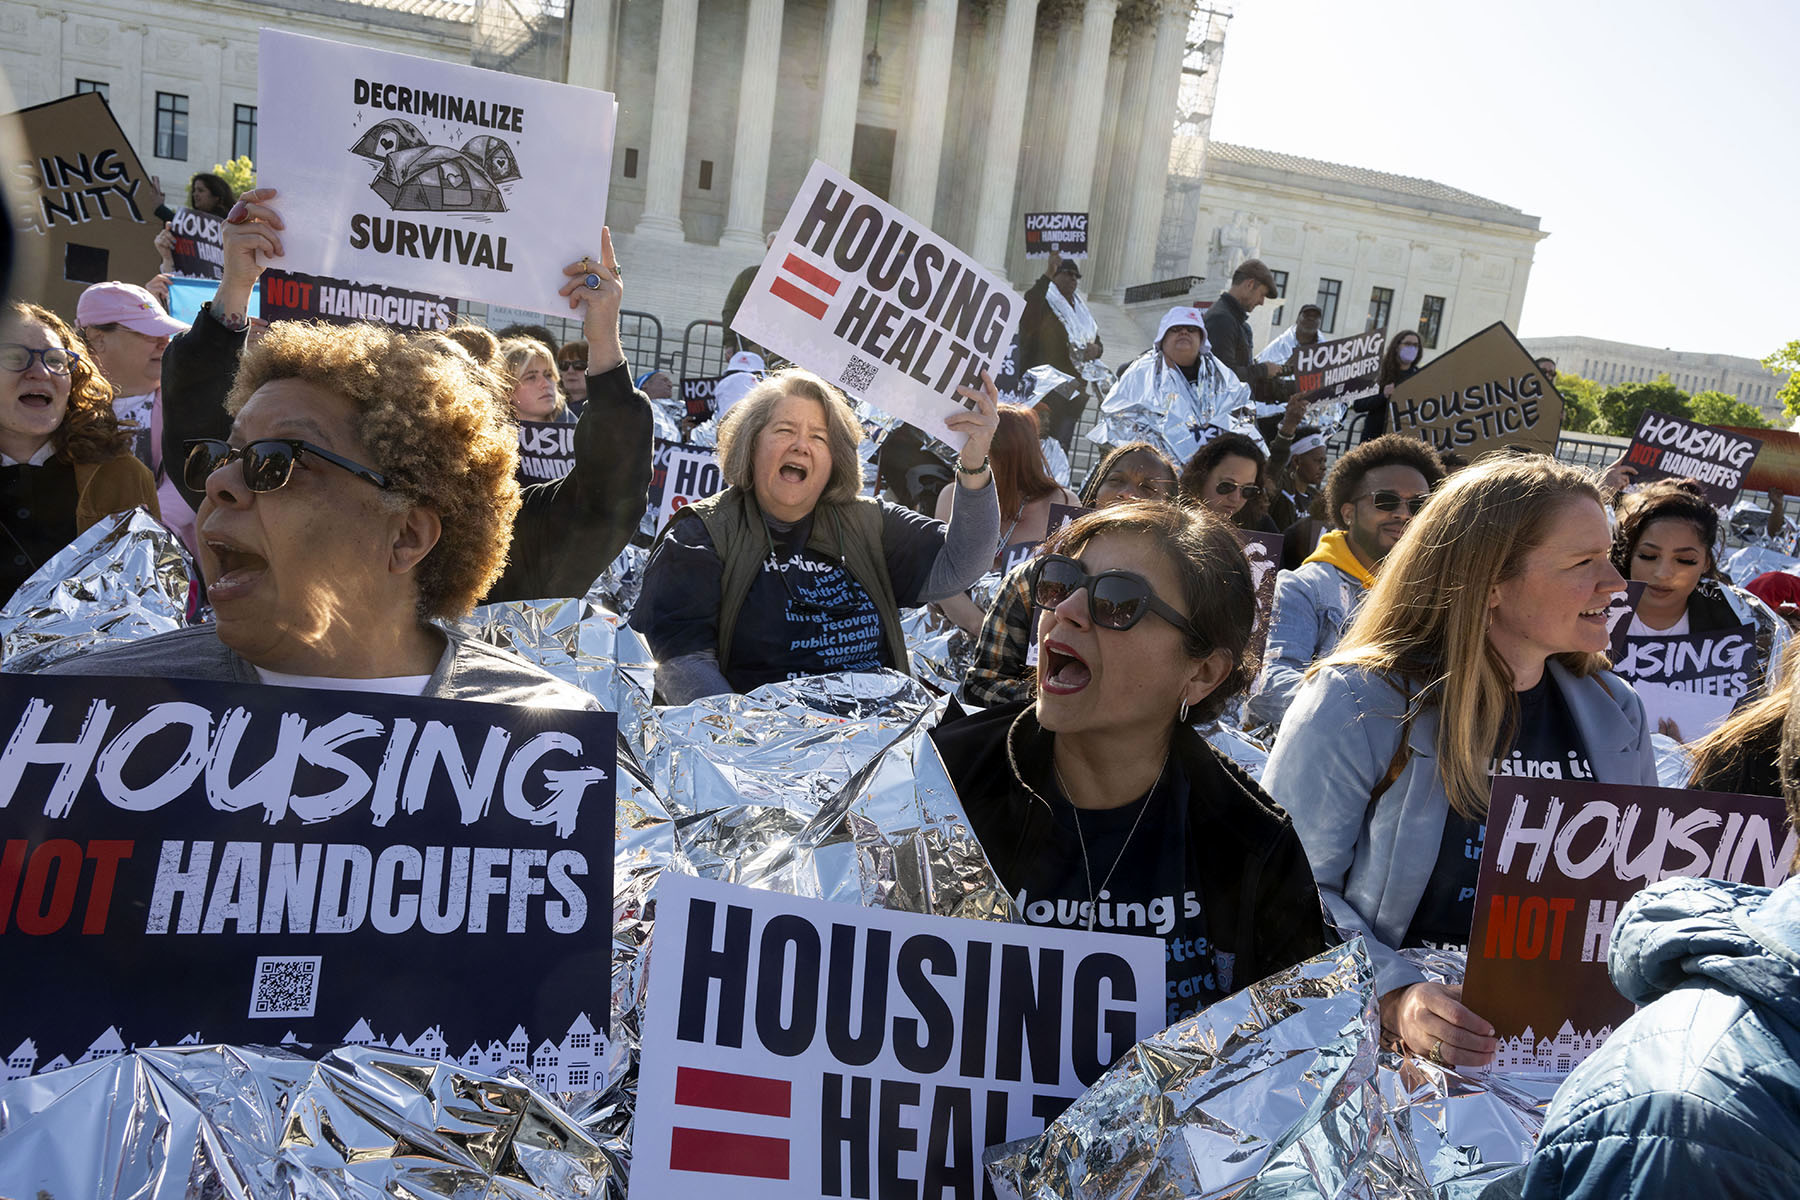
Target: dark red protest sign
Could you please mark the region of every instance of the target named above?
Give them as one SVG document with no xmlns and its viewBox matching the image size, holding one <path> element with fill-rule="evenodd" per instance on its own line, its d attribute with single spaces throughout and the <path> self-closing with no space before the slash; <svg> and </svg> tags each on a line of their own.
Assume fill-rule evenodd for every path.
<svg viewBox="0 0 1800 1200">
<path fill-rule="evenodd" d="M 1723 432 L 1757 439 L 1760 443 L 1760 449 L 1742 481 L 1743 488 L 1759 492 L 1780 491 L 1789 496 L 1800 495 L 1800 435 L 1788 430 L 1772 429 L 1751 429 L 1729 426 L 1718 426 Z"/>
<path fill-rule="evenodd" d="M 1674 876 L 1704 877 L 1773 887 L 1786 880 L 1796 847 L 1781 799 L 1565 780 L 1502 777 L 1495 779 L 1477 888 L 1463 1003 L 1494 1025 L 1500 1041 L 1497 1070 L 1566 1072 L 1597 1048 L 1634 1008 L 1612 988 L 1606 965 L 1613 925 L 1620 906 L 1647 885 Z"/>
<path fill-rule="evenodd" d="M 402 328 L 428 330 L 445 328 L 456 320 L 457 302 L 452 298 L 382 286 L 374 286 L 270 269 L 262 277 L 262 316 L 268 320 L 319 320 L 340 325 L 368 321 Z"/>
<path fill-rule="evenodd" d="M 1624 461 L 1638 471 L 1633 482 L 1644 483 L 1666 478 L 1693 479 L 1703 490 L 1709 503 L 1722 508 L 1734 504 L 1762 444 L 1761 440 L 1733 430 L 1697 424 L 1678 417 L 1652 411 L 1643 413 Z"/>
</svg>

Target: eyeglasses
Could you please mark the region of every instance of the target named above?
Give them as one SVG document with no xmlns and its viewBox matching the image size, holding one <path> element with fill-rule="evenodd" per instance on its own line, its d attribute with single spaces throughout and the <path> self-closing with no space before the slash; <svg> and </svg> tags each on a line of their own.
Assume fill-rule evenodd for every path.
<svg viewBox="0 0 1800 1200">
<path fill-rule="evenodd" d="M 1416 516 L 1422 511 L 1431 497 L 1431 492 L 1423 493 L 1408 497 L 1388 489 L 1360 495 L 1354 500 L 1370 499 L 1378 510 L 1388 513 L 1398 512 L 1404 505 L 1409 516 Z"/>
<path fill-rule="evenodd" d="M 1215 486 L 1215 493 L 1220 496 L 1227 496 L 1239 491 L 1246 502 L 1252 502 L 1262 496 L 1265 489 L 1260 486 L 1252 484 L 1242 485 L 1229 480 L 1221 480 Z"/>
<path fill-rule="evenodd" d="M 59 347 L 37 348 L 28 347 L 21 344 L 0 344 L 0 369 L 10 372 L 22 373 L 28 370 L 33 359 L 40 359 L 46 371 L 57 376 L 67 375 L 75 364 L 82 360 L 79 354 Z"/>
<path fill-rule="evenodd" d="M 1089 616 L 1097 627 L 1126 631 L 1138 623 L 1146 612 L 1152 612 L 1178 628 L 1186 628 L 1188 619 L 1155 596 L 1147 580 L 1133 572 L 1109 569 L 1090 576 L 1075 559 L 1050 553 L 1036 560 L 1032 598 L 1034 607 L 1053 610 L 1079 589 L 1087 592 Z"/>
<path fill-rule="evenodd" d="M 243 459 L 246 486 L 253 492 L 264 493 L 279 489 L 289 482 L 295 461 L 307 454 L 337 466 L 383 490 L 393 486 L 387 476 L 305 441 L 296 439 L 257 439 L 240 449 L 218 439 L 196 439 L 185 442 L 184 482 L 191 491 L 205 491 L 208 477 L 235 459 Z"/>
<path fill-rule="evenodd" d="M 559 365 L 559 369 L 563 371 L 576 370 L 585 372 L 588 364 L 585 360 L 572 360 L 563 361 Z"/>
</svg>

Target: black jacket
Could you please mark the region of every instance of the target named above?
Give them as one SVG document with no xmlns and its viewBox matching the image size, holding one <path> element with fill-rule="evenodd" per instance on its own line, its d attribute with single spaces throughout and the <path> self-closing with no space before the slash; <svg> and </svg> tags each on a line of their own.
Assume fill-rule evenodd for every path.
<svg viewBox="0 0 1800 1200">
<path fill-rule="evenodd" d="M 1042 275 L 1024 295 L 1025 307 L 1020 317 L 1018 355 L 1015 366 L 1021 373 L 1035 366 L 1048 365 L 1065 374 L 1077 376 L 1077 369 L 1072 357 L 1067 330 L 1048 304 L 1047 292 L 1052 283 L 1050 278 Z"/>
<path fill-rule="evenodd" d="M 628 364 L 622 363 L 608 372 L 588 377 L 588 400 L 575 426 L 575 463 L 564 478 L 523 487 L 506 568 L 482 602 L 584 596 L 595 579 L 611 565 L 636 531 L 646 507 L 651 474 L 653 421 L 648 397 L 633 388 Z M 184 442 L 193 438 L 228 438 L 232 422 L 224 407 L 245 343 L 245 334 L 227 329 L 203 310 L 191 329 L 172 338 L 163 361 L 164 461 L 182 463 Z M 204 495 L 189 490 L 176 474 L 184 498 L 196 508 Z"/>
<path fill-rule="evenodd" d="M 1319 953 L 1327 946 L 1322 907 L 1308 860 L 1288 815 L 1242 770 L 1218 754 L 1191 727 L 1177 725 L 1172 754 L 1187 777 L 1189 802 L 1188 878 L 1200 892 L 1210 934 L 1221 951 L 1236 956 L 1235 987 L 1240 988 Z M 1033 703 L 1020 702 L 948 720 L 930 733 L 990 863 L 1011 894 L 1018 892 L 1019 865 L 1045 854 L 1075 855 L 1076 837 L 1057 821 L 1047 798 L 1054 735 L 1038 726 Z"/>
<path fill-rule="evenodd" d="M 1253 337 L 1247 314 L 1242 305 L 1226 291 L 1206 310 L 1203 319 L 1211 353 L 1244 382 L 1252 381 Z"/>
</svg>

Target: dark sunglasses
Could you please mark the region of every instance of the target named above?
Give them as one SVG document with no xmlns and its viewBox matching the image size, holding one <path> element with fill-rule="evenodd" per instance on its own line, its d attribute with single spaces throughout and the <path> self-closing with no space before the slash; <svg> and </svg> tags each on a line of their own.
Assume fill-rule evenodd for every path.
<svg viewBox="0 0 1800 1200">
<path fill-rule="evenodd" d="M 37 348 L 28 347 L 21 344 L 0 344 L 0 369 L 10 372 L 22 373 L 28 370 L 33 359 L 41 359 L 46 371 L 53 375 L 61 376 L 69 374 L 73 366 L 80 361 L 81 356 L 77 353 L 59 347 Z"/>
<path fill-rule="evenodd" d="M 588 365 L 586 360 L 571 359 L 559 363 L 559 369 L 563 371 L 573 370 L 586 371 Z"/>
<path fill-rule="evenodd" d="M 218 439 L 196 439 L 185 442 L 184 482 L 191 491 L 204 492 L 209 475 L 236 459 L 243 459 L 245 482 L 250 491 L 261 493 L 277 490 L 289 481 L 295 461 L 306 454 L 330 463 L 381 489 L 387 490 L 393 485 L 384 475 L 306 441 L 295 439 L 257 439 L 239 450 Z"/>
<path fill-rule="evenodd" d="M 1404 506 L 1410 516 L 1416 516 L 1422 511 L 1432 496 L 1429 492 L 1407 497 L 1391 490 L 1384 490 L 1357 496 L 1358 500 L 1366 498 L 1371 500 L 1375 508 L 1386 513 L 1393 513 L 1398 511 Z"/>
<path fill-rule="evenodd" d="M 1086 589 L 1090 618 L 1097 627 L 1127 631 L 1140 621 L 1146 612 L 1152 612 L 1178 628 L 1186 629 L 1188 619 L 1155 596 L 1147 580 L 1133 572 L 1111 569 L 1090 576 L 1077 561 L 1063 555 L 1047 554 L 1036 559 L 1032 598 L 1035 607 L 1048 610 L 1056 608 L 1077 590 Z"/>
<path fill-rule="evenodd" d="M 1239 491 L 1246 502 L 1252 502 L 1259 498 L 1264 492 L 1264 488 L 1255 484 L 1243 485 L 1227 480 L 1222 480 L 1215 485 L 1215 492 L 1221 496 L 1226 496 Z"/>
</svg>

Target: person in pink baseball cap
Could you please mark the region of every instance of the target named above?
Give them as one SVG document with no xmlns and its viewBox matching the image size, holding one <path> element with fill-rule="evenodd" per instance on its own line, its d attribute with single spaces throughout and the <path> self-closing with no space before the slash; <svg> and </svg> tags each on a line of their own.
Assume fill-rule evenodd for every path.
<svg viewBox="0 0 1800 1200">
<path fill-rule="evenodd" d="M 113 386 L 115 412 L 120 420 L 151 430 L 149 464 L 155 475 L 163 520 L 181 536 L 191 552 L 196 549 L 194 510 L 184 500 L 162 463 L 161 373 L 163 356 L 172 335 L 185 331 L 188 325 L 169 315 L 146 288 L 112 280 L 87 287 L 77 302 L 77 324 L 94 357 L 97 371 Z"/>
</svg>

